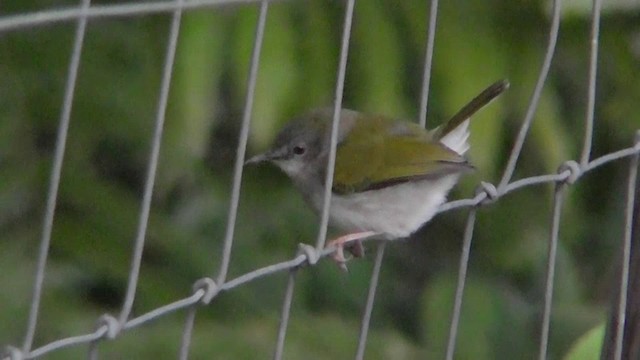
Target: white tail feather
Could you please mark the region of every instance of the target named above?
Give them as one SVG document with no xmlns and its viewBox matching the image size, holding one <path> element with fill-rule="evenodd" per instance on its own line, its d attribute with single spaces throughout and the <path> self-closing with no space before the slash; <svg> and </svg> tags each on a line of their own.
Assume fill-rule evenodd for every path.
<svg viewBox="0 0 640 360">
<path fill-rule="evenodd" d="M 452 150 L 456 152 L 460 155 L 464 155 L 468 151 L 470 147 L 468 140 L 470 132 L 469 131 L 469 119 L 467 119 L 454 129 L 440 139 L 440 142 Z"/>
</svg>

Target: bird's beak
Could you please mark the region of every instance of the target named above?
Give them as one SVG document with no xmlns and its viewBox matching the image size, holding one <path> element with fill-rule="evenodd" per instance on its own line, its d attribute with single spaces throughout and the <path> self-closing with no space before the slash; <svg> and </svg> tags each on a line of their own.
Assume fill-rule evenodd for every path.
<svg viewBox="0 0 640 360">
<path fill-rule="evenodd" d="M 245 161 L 244 165 L 258 164 L 267 161 L 275 161 L 280 160 L 286 157 L 287 149 L 285 147 L 278 149 L 273 149 L 261 154 L 256 155 Z"/>
<path fill-rule="evenodd" d="M 262 153 L 264 154 L 260 154 L 256 155 L 245 161 L 244 165 L 249 165 L 256 164 L 267 161 L 271 159 L 271 157 L 269 153 Z"/>
</svg>

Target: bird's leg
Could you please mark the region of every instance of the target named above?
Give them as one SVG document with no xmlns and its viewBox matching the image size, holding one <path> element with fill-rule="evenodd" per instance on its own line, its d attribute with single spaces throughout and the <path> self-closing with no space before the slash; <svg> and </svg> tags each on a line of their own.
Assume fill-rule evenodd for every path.
<svg viewBox="0 0 640 360">
<path fill-rule="evenodd" d="M 359 240 L 373 236 L 379 234 L 372 231 L 365 231 L 363 232 L 353 233 L 341 236 L 328 242 L 326 247 L 335 247 L 336 249 L 332 257 L 338 265 L 342 270 L 347 271 L 346 263 L 348 259 L 345 258 L 344 253 L 344 246 L 350 242 L 357 242 L 354 244 L 356 248 L 351 251 L 354 256 L 361 255 L 363 252 L 362 245 Z"/>
<path fill-rule="evenodd" d="M 353 257 L 357 258 L 364 257 L 364 248 L 361 240 L 356 240 L 349 244 L 346 244 L 345 249 L 346 250 L 353 255 Z"/>
</svg>

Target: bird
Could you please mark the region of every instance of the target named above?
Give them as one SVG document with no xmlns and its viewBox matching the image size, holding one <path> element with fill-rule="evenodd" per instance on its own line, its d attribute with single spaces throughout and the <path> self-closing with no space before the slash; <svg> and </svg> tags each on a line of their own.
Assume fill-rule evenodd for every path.
<svg viewBox="0 0 640 360">
<path fill-rule="evenodd" d="M 345 245 L 355 258 L 364 255 L 361 240 L 372 237 L 382 240 L 393 240 L 408 237 L 434 216 L 461 175 L 473 171 L 474 167 L 464 155 L 469 149 L 469 123 L 472 115 L 508 89 L 508 80 L 500 80 L 490 85 L 443 124 L 429 131 L 414 122 L 378 115 L 372 115 L 348 109 L 340 109 L 334 170 L 329 208 L 329 225 L 347 233 L 327 242 L 327 247 L 335 247 L 332 258 L 346 271 Z M 311 110 L 291 120 L 279 132 L 268 150 L 247 160 L 246 165 L 268 162 L 273 163 L 287 175 L 314 211 L 319 214 L 323 208 L 327 167 L 330 154 L 333 111 L 332 106 Z"/>
</svg>

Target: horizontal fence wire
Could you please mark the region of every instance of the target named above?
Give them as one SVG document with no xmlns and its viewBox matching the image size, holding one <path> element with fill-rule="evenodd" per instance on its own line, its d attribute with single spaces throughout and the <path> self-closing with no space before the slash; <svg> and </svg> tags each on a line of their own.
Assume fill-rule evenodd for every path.
<svg viewBox="0 0 640 360">
<path fill-rule="evenodd" d="M 91 5 L 89 0 L 83 0 L 78 6 L 0 17 L 0 32 L 16 31 L 63 22 L 77 22 L 75 43 L 71 55 L 48 192 L 46 209 L 26 333 L 22 347 L 8 346 L 2 359 L 29 359 L 38 358 L 64 348 L 89 344 L 89 358 L 98 358 L 98 342 L 114 339 L 123 333 L 181 310 L 187 310 L 178 359 L 187 359 L 198 306 L 206 306 L 219 294 L 278 273 L 289 272 L 273 358 L 282 358 L 298 271 L 332 254 L 335 249 L 325 247 L 331 191 L 326 190 L 320 226 L 315 246 L 300 244 L 294 258 L 254 270 L 232 279 L 226 279 L 233 242 L 244 160 L 268 6 L 273 0 L 184 0 L 135 3 L 122 3 L 115 5 Z M 94 19 L 149 15 L 156 13 L 172 13 L 173 18 L 169 32 L 150 157 L 135 239 L 126 295 L 118 318 L 107 314 L 99 318 L 94 331 L 55 340 L 34 349 L 32 344 L 36 329 L 57 198 L 76 81 L 87 22 Z M 130 317 L 135 296 L 146 231 L 161 143 L 162 133 L 182 13 L 186 11 L 233 4 L 259 4 L 260 8 L 253 51 L 249 68 L 248 84 L 236 158 L 229 214 L 219 270 L 215 278 L 205 277 L 196 281 L 191 294 L 136 317 Z M 569 186 L 579 181 L 584 175 L 606 164 L 630 158 L 623 245 L 623 269 L 620 280 L 620 302 L 617 309 L 619 321 L 616 333 L 616 359 L 620 359 L 625 316 L 633 208 L 640 145 L 640 132 L 636 134 L 632 146 L 590 160 L 595 104 L 598 44 L 601 0 L 593 1 L 589 83 L 583 147 L 579 161 L 569 160 L 560 165 L 558 172 L 511 180 L 532 121 L 554 56 L 559 29 L 561 0 L 554 0 L 549 40 L 538 78 L 519 132 L 515 140 L 503 175 L 498 186 L 482 181 L 474 197 L 447 202 L 439 208 L 438 214 L 462 208 L 469 208 L 462 247 L 456 291 L 445 358 L 453 360 L 476 215 L 480 208 L 494 203 L 514 191 L 550 184 L 555 186 L 551 223 L 542 327 L 540 334 L 539 359 L 546 359 L 554 280 L 554 270 L 564 194 Z M 337 122 L 342 99 L 355 0 L 346 0 L 342 38 L 336 78 L 331 146 L 326 183 L 331 184 L 337 140 Z M 386 242 L 378 245 L 360 330 L 356 359 L 363 359 Z M 438 1 L 432 0 L 429 12 L 419 123 L 425 125 L 436 28 Z"/>
<path fill-rule="evenodd" d="M 137 2 L 126 3 L 114 5 L 93 5 L 85 9 L 81 6 L 64 9 L 56 9 L 46 10 L 19 15 L 7 16 L 0 20 L 0 31 L 14 30 L 18 30 L 22 28 L 30 28 L 62 22 L 74 21 L 81 18 L 93 19 L 98 18 L 113 18 L 155 14 L 160 13 L 170 13 L 179 9 L 183 11 L 202 9 L 210 7 L 218 7 L 224 5 L 233 5 L 252 4 L 260 2 L 260 0 L 186 0 L 181 3 L 173 1 L 161 1 Z M 268 0 L 270 3 L 283 1 L 285 0 Z"/>
</svg>

